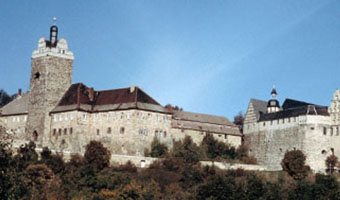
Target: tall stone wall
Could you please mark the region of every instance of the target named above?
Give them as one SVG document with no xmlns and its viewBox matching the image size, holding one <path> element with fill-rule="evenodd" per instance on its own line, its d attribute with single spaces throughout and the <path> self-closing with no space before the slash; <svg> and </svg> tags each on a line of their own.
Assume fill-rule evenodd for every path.
<svg viewBox="0 0 340 200">
<path fill-rule="evenodd" d="M 338 148 L 340 141 L 340 136 L 331 131 L 331 122 L 329 116 L 311 115 L 305 115 L 294 118 L 274 120 L 272 121 L 259 122 L 245 130 L 245 142 L 250 148 L 250 154 L 254 156 L 258 161 L 258 163 L 268 166 L 268 169 L 273 170 L 281 170 L 280 162 L 281 162 L 286 151 L 295 149 L 302 150 L 306 156 L 306 164 L 310 166 L 314 172 L 325 172 L 325 161 L 328 156 L 332 154 L 332 150 L 336 156 L 340 156 L 340 148 Z"/>
<path fill-rule="evenodd" d="M 52 115 L 51 138 L 51 145 L 56 149 L 60 151 L 69 151 L 75 153 L 84 153 L 85 149 L 84 147 L 92 140 L 96 140 L 102 142 L 113 154 L 130 155 L 144 155 L 144 149 L 149 148 L 154 137 L 158 137 L 160 141 L 166 144 L 170 147 L 172 146 L 172 139 L 170 135 L 170 121 L 171 115 L 159 113 L 137 110 L 125 110 L 123 111 L 115 111 L 95 113 L 78 112 L 58 113 Z M 72 128 L 72 134 L 70 134 L 70 128 Z"/>
<path fill-rule="evenodd" d="M 39 57 L 32 58 L 32 67 L 30 83 L 30 91 L 28 111 L 28 119 L 26 129 L 27 139 L 35 140 L 39 146 L 46 146 L 49 139 L 47 135 L 50 129 L 50 120 L 49 113 L 57 104 L 71 84 L 72 80 L 72 64 L 74 60 L 56 56 L 47 55 Z"/>
</svg>

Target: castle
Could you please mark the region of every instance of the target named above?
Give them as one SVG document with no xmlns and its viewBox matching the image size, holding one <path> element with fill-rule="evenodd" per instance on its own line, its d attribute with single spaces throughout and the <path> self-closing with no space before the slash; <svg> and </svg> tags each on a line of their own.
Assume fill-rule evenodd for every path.
<svg viewBox="0 0 340 200">
<path fill-rule="evenodd" d="M 58 39 L 58 27 L 54 24 L 50 29 L 50 39 L 41 38 L 38 43 L 38 49 L 33 51 L 32 56 L 30 86 L 30 90 L 22 95 L 20 90 L 17 98 L 0 109 L 0 124 L 6 128 L 8 133 L 15 137 L 14 147 L 18 147 L 21 144 L 30 140 L 36 142 L 38 149 L 46 146 L 54 151 L 72 154 L 85 152 L 85 146 L 92 140 L 100 141 L 115 155 L 121 155 L 144 156 L 144 148 L 149 148 L 154 137 L 158 138 L 163 143 L 171 147 L 173 140 L 179 140 L 189 135 L 195 143 L 200 143 L 204 136 L 209 133 L 219 140 L 237 147 L 241 144 L 241 134 L 237 126 L 224 117 L 174 110 L 170 107 L 164 107 L 151 97 L 139 87 L 132 86 L 127 88 L 99 91 L 80 83 L 72 84 L 73 53 L 68 48 L 66 39 Z"/>
<path fill-rule="evenodd" d="M 340 157 L 340 136 L 339 132 L 340 122 L 340 90 L 336 90 L 331 101 L 330 107 L 317 105 L 287 98 L 281 106 L 276 98 L 277 92 L 275 88 L 271 92 L 272 97 L 268 102 L 255 99 L 250 100 L 246 114 L 243 127 L 245 140 L 246 145 L 250 147 L 249 151 L 257 160 L 259 164 L 263 164 L 270 170 L 282 170 L 280 163 L 283 158 L 286 151 L 297 149 L 302 150 L 306 156 L 306 164 L 309 165 L 314 172 L 325 172 L 326 168 L 325 161 L 328 156 L 333 154 Z"/>
</svg>

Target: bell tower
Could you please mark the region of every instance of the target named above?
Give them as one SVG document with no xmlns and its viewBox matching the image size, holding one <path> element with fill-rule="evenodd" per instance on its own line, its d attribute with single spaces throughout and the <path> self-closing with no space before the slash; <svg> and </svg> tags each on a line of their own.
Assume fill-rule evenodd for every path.
<svg viewBox="0 0 340 200">
<path fill-rule="evenodd" d="M 58 28 L 56 25 L 56 18 L 53 18 L 54 24 L 50 27 L 50 39 L 49 41 L 42 37 L 38 43 L 38 49 L 33 51 L 31 59 L 31 69 L 30 86 L 28 110 L 28 116 L 26 128 L 27 139 L 32 140 L 39 146 L 47 146 L 50 130 L 51 121 L 49 113 L 57 104 L 72 83 L 72 72 L 74 56 L 72 52 L 68 50 L 67 41 L 62 38 L 58 40 Z"/>
<path fill-rule="evenodd" d="M 271 92 L 271 99 L 268 101 L 267 106 L 267 113 L 271 113 L 278 112 L 280 110 L 280 106 L 279 102 L 276 98 L 277 94 L 277 92 L 275 88 L 275 86 L 273 86 L 273 88 Z"/>
</svg>

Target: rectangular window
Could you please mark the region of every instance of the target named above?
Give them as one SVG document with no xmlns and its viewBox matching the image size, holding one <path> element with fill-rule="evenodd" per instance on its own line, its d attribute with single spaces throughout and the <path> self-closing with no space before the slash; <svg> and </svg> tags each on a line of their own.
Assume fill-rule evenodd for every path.
<svg viewBox="0 0 340 200">
<path fill-rule="evenodd" d="M 330 135 L 333 136 L 333 127 L 331 127 L 330 130 Z"/>
<path fill-rule="evenodd" d="M 152 116 L 150 112 L 148 115 L 148 119 L 151 120 L 152 118 Z"/>
<path fill-rule="evenodd" d="M 130 118 L 130 113 L 128 111 L 127 116 L 128 121 Z"/>
<path fill-rule="evenodd" d="M 107 133 L 110 134 L 111 134 L 112 130 L 111 127 L 108 127 L 107 129 Z"/>
<path fill-rule="evenodd" d="M 61 113 L 59 116 L 59 121 L 62 121 L 63 119 L 63 117 Z"/>
<path fill-rule="evenodd" d="M 71 113 L 70 116 L 70 120 L 73 120 L 74 118 L 73 113 Z"/>
<path fill-rule="evenodd" d="M 155 132 L 155 137 L 158 137 L 159 136 L 158 131 L 157 129 Z"/>
<path fill-rule="evenodd" d="M 124 113 L 122 111 L 121 115 L 121 119 L 124 119 Z"/>
<path fill-rule="evenodd" d="M 53 136 L 56 136 L 56 129 L 53 129 Z"/>
<path fill-rule="evenodd" d="M 27 119 L 27 116 L 24 116 L 24 120 L 26 123 Z"/>
<path fill-rule="evenodd" d="M 87 115 L 85 114 L 82 115 L 82 120 L 85 121 L 86 121 L 87 117 Z"/>
<path fill-rule="evenodd" d="M 65 127 L 64 131 L 64 135 L 67 135 L 67 129 Z"/>
<path fill-rule="evenodd" d="M 292 122 L 291 121 L 291 118 L 288 118 L 288 123 Z"/>
<path fill-rule="evenodd" d="M 120 134 L 124 134 L 125 130 L 124 126 L 123 128 L 122 126 L 120 129 Z"/>
<path fill-rule="evenodd" d="M 339 136 L 339 127 L 336 127 L 336 135 Z"/>
<path fill-rule="evenodd" d="M 323 127 L 323 135 L 327 135 L 327 128 L 325 127 Z"/>
<path fill-rule="evenodd" d="M 109 112 L 107 115 L 107 120 L 110 120 L 111 116 L 111 114 Z"/>
<path fill-rule="evenodd" d="M 60 128 L 59 130 L 58 128 L 59 136 L 63 135 L 62 134 L 62 129 Z"/>
<path fill-rule="evenodd" d="M 100 135 L 100 130 L 98 128 L 96 131 L 97 136 L 98 135 Z"/>
<path fill-rule="evenodd" d="M 65 117 L 65 121 L 69 120 L 68 119 L 68 114 L 66 112 Z"/>
<path fill-rule="evenodd" d="M 70 134 L 71 136 L 73 132 L 73 130 L 72 126 L 69 130 Z"/>
<path fill-rule="evenodd" d="M 163 136 L 166 137 L 167 137 L 167 133 L 168 132 L 164 131 Z"/>
<path fill-rule="evenodd" d="M 225 139 L 228 139 L 226 133 L 225 135 Z"/>
</svg>

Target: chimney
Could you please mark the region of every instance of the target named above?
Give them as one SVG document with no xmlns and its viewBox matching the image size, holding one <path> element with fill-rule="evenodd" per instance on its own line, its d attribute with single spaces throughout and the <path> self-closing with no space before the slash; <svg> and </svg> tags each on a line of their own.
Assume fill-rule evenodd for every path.
<svg viewBox="0 0 340 200">
<path fill-rule="evenodd" d="M 94 99 L 94 88 L 90 87 L 92 88 L 89 88 L 89 97 L 90 101 L 93 101 Z"/>
<path fill-rule="evenodd" d="M 165 107 L 169 112 L 173 113 L 173 109 L 171 105 L 169 104 L 170 105 L 166 105 Z"/>
<path fill-rule="evenodd" d="M 133 93 L 135 90 L 135 86 L 131 86 L 130 89 L 130 93 Z"/>
<path fill-rule="evenodd" d="M 18 90 L 18 96 L 21 96 L 22 94 L 22 89 L 20 87 Z"/>
</svg>

